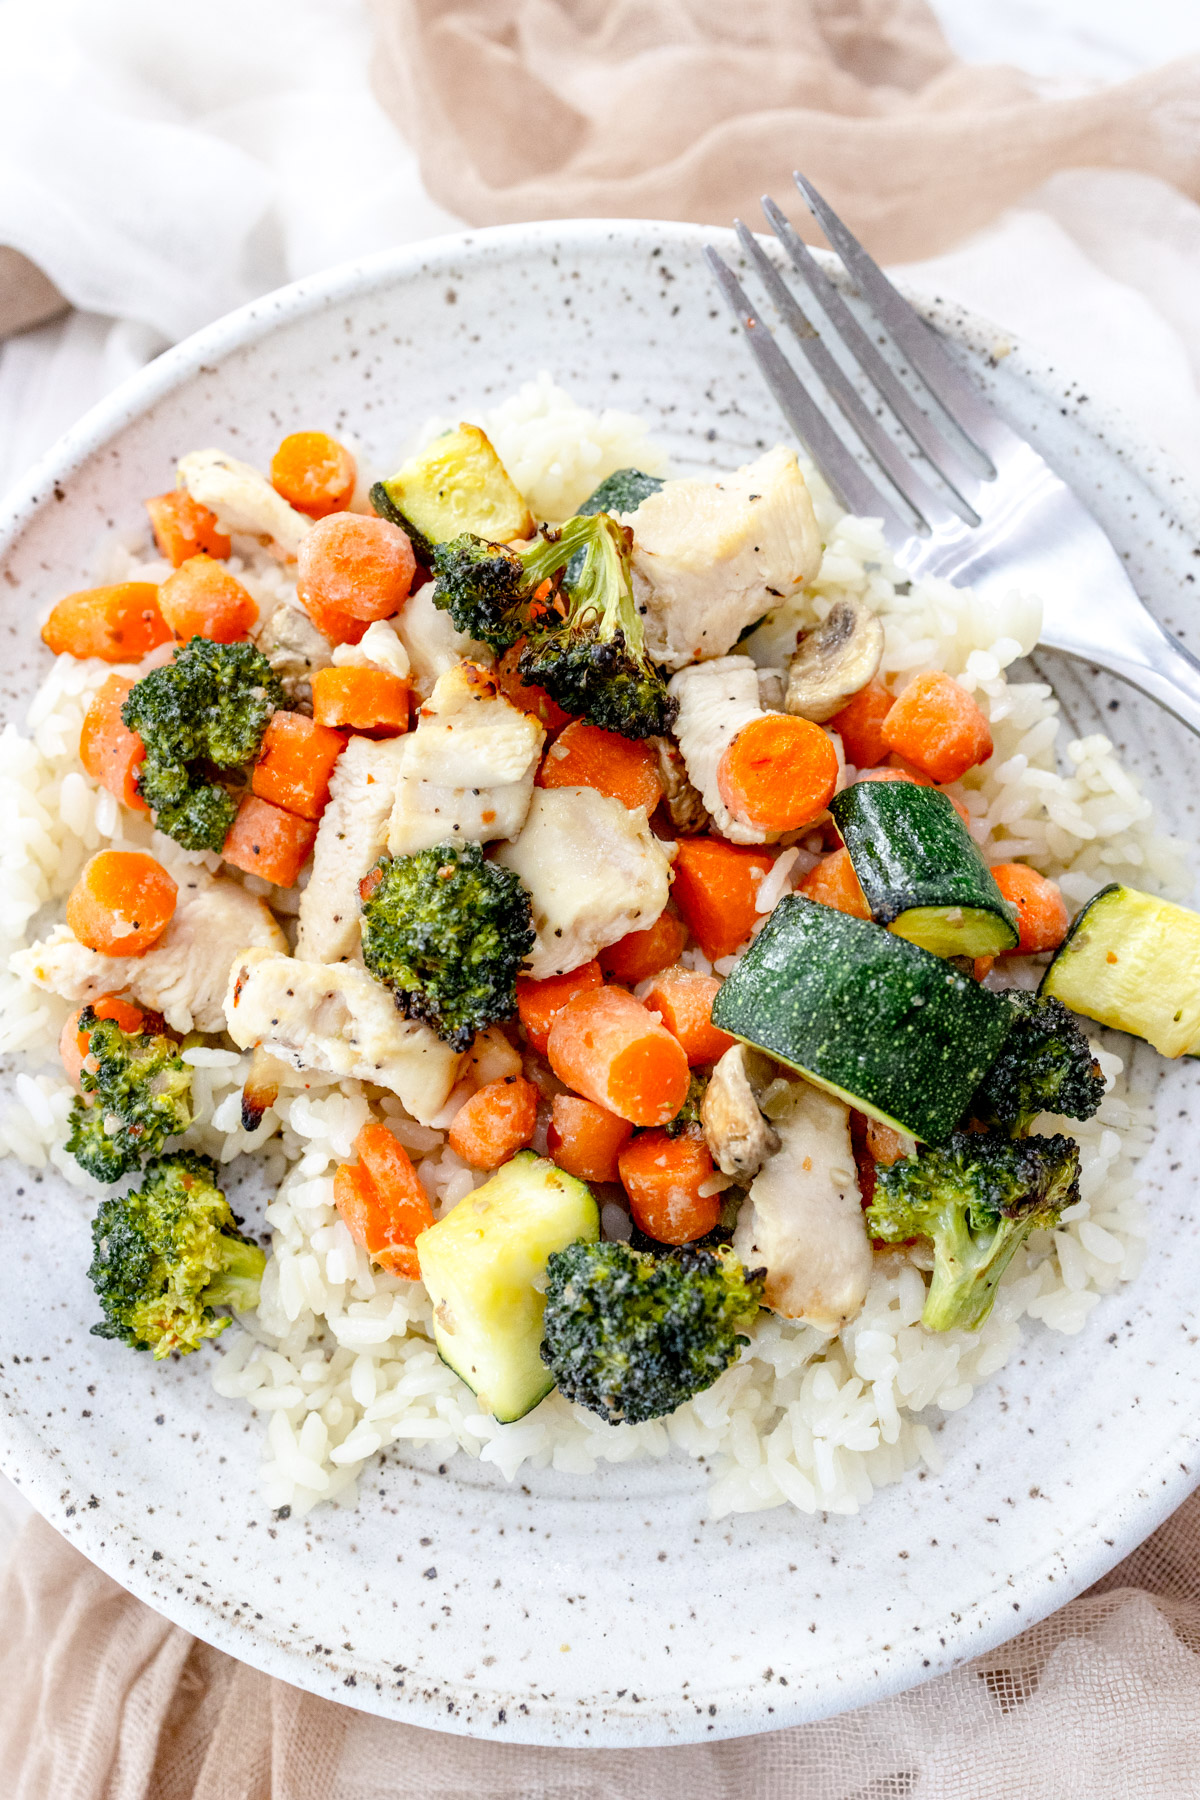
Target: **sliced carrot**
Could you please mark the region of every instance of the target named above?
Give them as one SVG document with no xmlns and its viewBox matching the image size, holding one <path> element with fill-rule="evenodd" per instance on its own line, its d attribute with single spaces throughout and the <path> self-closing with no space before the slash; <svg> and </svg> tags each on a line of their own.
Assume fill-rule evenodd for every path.
<svg viewBox="0 0 1200 1800">
<path fill-rule="evenodd" d="M 648 1010 L 659 1014 L 663 1023 L 684 1049 L 690 1066 L 715 1062 L 735 1044 L 735 1039 L 714 1026 L 711 1020 L 712 1005 L 721 985 L 720 979 L 679 967 L 671 967 L 658 974 L 641 997 Z"/>
<path fill-rule="evenodd" d="M 312 849 L 318 829 L 317 823 L 298 816 L 251 793 L 244 797 L 222 848 L 222 857 L 234 866 L 283 888 L 293 886 Z"/>
<path fill-rule="evenodd" d="M 1065 939 L 1070 924 L 1068 911 L 1060 889 L 1055 883 L 1027 865 L 1018 863 L 1003 863 L 992 866 L 991 872 L 1003 896 L 1016 908 L 1020 935 L 1016 953 L 1030 954 L 1057 949 Z"/>
<path fill-rule="evenodd" d="M 800 884 L 797 891 L 809 899 L 866 921 L 872 917 L 847 850 L 842 848 L 823 858 Z"/>
<path fill-rule="evenodd" d="M 297 596 L 311 614 L 313 603 L 359 620 L 372 621 L 395 615 L 408 597 L 416 565 L 410 540 L 400 528 L 379 517 L 340 512 L 317 521 L 300 545 L 297 566 Z"/>
<path fill-rule="evenodd" d="M 134 684 L 130 678 L 112 674 L 92 698 L 81 728 L 79 754 L 85 770 L 123 804 L 136 811 L 148 813 L 149 809 L 137 790 L 137 773 L 145 757 L 145 748 L 140 736 L 124 724 L 120 711 Z"/>
<path fill-rule="evenodd" d="M 99 852 L 88 860 L 67 900 L 66 922 L 78 941 L 94 951 L 113 956 L 139 956 L 149 949 L 165 931 L 176 909 L 177 883 L 154 857 L 142 852 L 111 851 Z"/>
<path fill-rule="evenodd" d="M 770 852 L 749 847 L 731 845 L 709 836 L 678 839 L 671 895 L 691 933 L 711 961 L 731 954 L 748 936 L 758 917 L 755 902 L 761 881 L 773 865 L 774 857 Z"/>
<path fill-rule="evenodd" d="M 532 1139 L 537 1120 L 538 1089 L 523 1076 L 511 1075 L 486 1084 L 467 1100 L 454 1117 L 447 1134 L 450 1147 L 462 1160 L 477 1169 L 494 1169 L 506 1162 Z"/>
<path fill-rule="evenodd" d="M 211 510 L 195 500 L 185 489 L 177 489 L 162 495 L 147 499 L 145 503 L 158 549 L 163 557 L 177 568 L 201 551 L 219 559 L 227 558 L 231 551 L 231 539 L 220 531 L 217 517 Z"/>
<path fill-rule="evenodd" d="M 90 1048 L 90 1031 L 81 1029 L 80 1022 L 83 1012 L 89 1009 L 96 1019 L 112 1019 L 122 1031 L 131 1035 L 141 1032 L 146 1026 L 147 1016 L 141 1008 L 119 996 L 107 995 L 86 1003 L 71 1014 L 63 1026 L 59 1042 L 59 1053 L 66 1073 L 73 1084 L 78 1088 L 80 1073 Z"/>
<path fill-rule="evenodd" d="M 491 673 L 501 693 L 518 709 L 539 719 L 548 733 L 553 734 L 567 724 L 571 716 L 541 687 L 524 681 L 520 675 L 519 662 L 526 640 L 521 637 L 499 660 Z"/>
<path fill-rule="evenodd" d="M 158 606 L 158 588 L 150 582 L 129 582 L 72 593 L 56 603 L 41 633 L 42 639 L 54 654 L 68 653 L 78 658 L 96 657 L 109 662 L 137 661 L 148 652 L 171 639 L 172 633 Z"/>
<path fill-rule="evenodd" d="M 618 1156 L 633 1134 L 633 1125 L 591 1101 L 572 1094 L 558 1094 L 552 1100 L 552 1119 L 546 1136 L 550 1156 L 561 1169 L 580 1180 L 599 1182 L 615 1181 L 619 1178 Z"/>
<path fill-rule="evenodd" d="M 202 553 L 185 560 L 159 588 L 159 607 L 177 639 L 184 641 L 200 636 L 222 643 L 233 643 L 246 638 L 258 618 L 258 606 L 248 591 L 221 563 Z"/>
<path fill-rule="evenodd" d="M 613 980 L 631 986 L 656 974 L 677 961 L 686 944 L 687 930 L 681 919 L 666 909 L 653 924 L 644 930 L 634 931 L 600 952 L 599 961 L 604 973 Z"/>
<path fill-rule="evenodd" d="M 900 781 L 931 788 L 934 784 L 925 774 L 911 768 L 900 766 L 889 766 L 864 771 L 856 777 L 856 781 L 867 782 L 879 782 Z M 969 825 L 970 815 L 965 805 L 953 795 L 945 794 L 965 825 Z"/>
<path fill-rule="evenodd" d="M 253 794 L 305 819 L 319 819 L 327 803 L 332 772 L 345 745 L 344 736 L 298 713 L 279 710 L 272 715 L 263 737 L 261 749 L 250 780 Z"/>
<path fill-rule="evenodd" d="M 642 806 L 651 813 L 664 795 L 656 751 L 645 742 L 632 740 L 577 719 L 566 725 L 547 750 L 535 780 L 542 788 L 588 787 L 617 800 L 631 810 Z"/>
<path fill-rule="evenodd" d="M 690 1079 L 686 1054 L 680 1044 L 638 1000 L 621 988 L 607 987 L 580 993 L 561 1010 L 550 1031 L 547 1054 L 552 1070 L 564 1084 L 588 1099 L 636 1125 L 661 1125 L 672 1119 L 684 1104 Z"/>
<path fill-rule="evenodd" d="M 882 725 L 893 704 L 894 696 L 880 680 L 872 680 L 848 701 L 846 705 L 828 722 L 841 738 L 847 761 L 859 769 L 872 768 L 884 759 L 888 748 L 883 738 Z"/>
<path fill-rule="evenodd" d="M 305 602 L 305 608 L 315 628 L 334 646 L 358 644 L 367 631 L 369 622 L 354 617 L 311 596 Z"/>
<path fill-rule="evenodd" d="M 282 441 L 272 460 L 269 473 L 273 488 L 296 510 L 316 520 L 347 506 L 353 496 L 356 480 L 356 463 L 350 452 L 335 439 L 320 431 L 304 431 L 291 434 Z"/>
<path fill-rule="evenodd" d="M 392 1273 L 415 1279 L 419 1273 L 414 1246 L 417 1235 L 433 1223 L 432 1207 L 405 1148 L 385 1125 L 373 1120 L 359 1130 L 353 1146 L 372 1189 L 375 1203 L 372 1237 L 374 1247 L 363 1244 L 376 1259 Z"/>
<path fill-rule="evenodd" d="M 645 1234 L 659 1242 L 678 1245 L 693 1242 L 714 1228 L 721 1216 L 720 1194 L 702 1195 L 699 1190 L 713 1175 L 714 1165 L 704 1141 L 687 1133 L 674 1138 L 657 1129 L 637 1134 L 619 1155 L 619 1171 L 635 1222 Z"/>
<path fill-rule="evenodd" d="M 986 955 L 974 958 L 973 967 L 973 978 L 981 984 L 994 967 L 996 960 L 995 956 Z"/>
<path fill-rule="evenodd" d="M 379 736 L 395 736 L 407 731 L 409 715 L 409 690 L 403 679 L 392 672 L 379 668 L 345 666 L 314 670 L 311 677 L 313 716 L 317 723 L 325 727 L 357 730 Z"/>
<path fill-rule="evenodd" d="M 951 782 L 991 756 L 993 747 L 989 724 L 973 697 L 949 676 L 940 671 L 928 671 L 915 677 L 897 698 L 881 728 L 887 746 L 939 783 Z"/>
<path fill-rule="evenodd" d="M 516 983 L 518 1014 L 531 1047 L 542 1055 L 546 1055 L 550 1030 L 561 1011 L 577 994 L 599 988 L 603 983 L 603 975 L 599 961 L 593 960 L 570 971 L 539 980 L 519 976 Z"/>
<path fill-rule="evenodd" d="M 813 822 L 826 808 L 835 791 L 839 772 L 837 753 L 829 734 L 810 720 L 784 713 L 767 713 L 753 719 L 740 730 L 726 748 L 718 764 L 717 779 L 722 800 L 731 813 L 759 829 L 781 832 L 799 829 Z"/>
</svg>

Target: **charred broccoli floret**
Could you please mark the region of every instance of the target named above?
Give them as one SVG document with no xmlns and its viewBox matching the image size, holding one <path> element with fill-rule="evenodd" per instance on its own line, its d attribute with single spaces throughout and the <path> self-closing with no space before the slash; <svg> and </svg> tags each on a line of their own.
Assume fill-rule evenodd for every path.
<svg viewBox="0 0 1200 1800">
<path fill-rule="evenodd" d="M 1012 990 L 1009 997 L 1021 1008 L 1018 1019 L 973 1099 L 971 1110 L 977 1119 L 1000 1126 L 1014 1136 L 1024 1136 L 1035 1118 L 1043 1111 L 1085 1120 L 1096 1113 L 1105 1092 L 1104 1078 L 1083 1031 L 1061 1001 Z"/>
<path fill-rule="evenodd" d="M 449 613 L 456 629 L 500 652 L 510 648 L 525 631 L 536 608 L 533 596 L 539 587 L 567 563 L 583 531 L 573 533 L 569 524 L 562 534 L 540 534 L 524 545 L 493 544 L 469 532 L 432 548 L 432 562 L 437 578 L 432 597 L 436 606 Z"/>
<path fill-rule="evenodd" d="M 239 1233 L 237 1220 L 215 1180 L 216 1167 L 207 1157 L 181 1151 L 149 1163 L 141 1190 L 102 1202 L 93 1221 L 94 1257 L 88 1272 L 105 1318 L 91 1329 L 94 1335 L 118 1339 L 161 1359 L 174 1352 L 188 1353 L 225 1328 L 229 1319 L 216 1317 L 212 1308 L 229 1304 L 241 1311 L 257 1306 L 265 1256 L 261 1248 Z"/>
<path fill-rule="evenodd" d="M 515 979 L 535 938 L 529 894 L 513 871 L 486 859 L 479 844 L 447 842 L 407 856 L 381 859 L 361 885 L 363 955 L 371 974 L 391 988 L 402 1015 L 424 1021 L 457 1050 L 467 1049 L 475 1032 L 513 1015 L 516 1009 Z"/>
<path fill-rule="evenodd" d="M 221 849 L 237 811 L 237 801 L 225 783 L 255 761 L 271 714 L 285 703 L 283 688 L 265 656 L 249 642 L 222 644 L 198 636 L 178 648 L 172 660 L 135 683 L 122 708 L 123 723 L 141 737 L 147 753 L 138 775 L 138 791 L 153 810 L 158 828 L 188 849 Z"/>
<path fill-rule="evenodd" d="M 945 1146 L 921 1149 L 917 1155 L 877 1169 L 873 1202 L 864 1215 L 872 1237 L 897 1244 L 919 1236 L 931 1241 L 936 1262 L 921 1321 L 931 1330 L 978 1329 L 992 1308 L 997 1288 L 1013 1255 L 1033 1230 L 1054 1228 L 1063 1210 L 1079 1199 L 1079 1151 L 1076 1142 L 1063 1135 L 1011 1139 L 996 1129 L 983 1132 L 956 1132 Z"/>
<path fill-rule="evenodd" d="M 748 1273 L 731 1251 L 709 1252 L 683 1248 L 658 1256 L 619 1242 L 595 1243 L 579 1241 L 548 1257 L 542 1357 L 564 1395 L 611 1422 L 635 1423 L 667 1414 L 707 1387 L 736 1360 L 761 1301 L 762 1272 Z"/>
<path fill-rule="evenodd" d="M 79 1030 L 88 1036 L 88 1055 L 80 1071 L 81 1096 L 73 1100 L 66 1148 L 87 1172 L 99 1181 L 112 1182 L 139 1166 L 143 1157 L 160 1153 L 168 1139 L 186 1130 L 191 1122 L 191 1072 L 181 1059 L 177 1043 L 163 1031 L 148 1029 L 128 1034 L 111 1018 L 98 1019 L 88 1006 L 79 1015 Z"/>
</svg>

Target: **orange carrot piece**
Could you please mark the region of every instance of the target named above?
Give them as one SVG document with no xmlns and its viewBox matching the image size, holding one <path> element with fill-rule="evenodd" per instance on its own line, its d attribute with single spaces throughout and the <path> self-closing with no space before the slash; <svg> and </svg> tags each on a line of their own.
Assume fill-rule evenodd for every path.
<svg viewBox="0 0 1200 1800">
<path fill-rule="evenodd" d="M 346 644 L 355 645 L 359 643 L 368 628 L 368 621 L 355 618 L 345 612 L 330 606 L 310 595 L 305 602 L 305 608 L 315 628 L 335 647 Z"/>
<path fill-rule="evenodd" d="M 148 652 L 171 639 L 172 633 L 158 606 L 158 588 L 150 582 L 127 582 L 73 593 L 57 602 L 40 634 L 48 647 L 55 654 L 68 653 L 78 658 L 96 657 L 109 662 L 137 661 Z"/>
<path fill-rule="evenodd" d="M 201 553 L 182 563 L 159 589 L 160 610 L 178 640 L 184 641 L 200 636 L 222 643 L 233 643 L 245 639 L 258 618 L 258 606 L 244 586 L 219 562 Z"/>
<path fill-rule="evenodd" d="M 147 1025 L 147 1016 L 141 1008 L 117 995 L 101 996 L 76 1009 L 65 1022 L 59 1039 L 59 1053 L 66 1073 L 74 1086 L 78 1088 L 80 1073 L 90 1048 L 90 1031 L 79 1028 L 82 1012 L 90 1009 L 96 1019 L 112 1019 L 123 1032 L 131 1035 L 141 1032 Z"/>
<path fill-rule="evenodd" d="M 882 725 L 893 704 L 894 697 L 882 681 L 875 679 L 859 690 L 828 723 L 841 737 L 847 761 L 860 769 L 870 768 L 884 760 L 888 748 L 883 738 Z"/>
<path fill-rule="evenodd" d="M 604 973 L 613 980 L 631 986 L 654 975 L 677 961 L 686 944 L 687 930 L 681 919 L 666 909 L 650 927 L 631 933 L 600 952 L 599 961 Z"/>
<path fill-rule="evenodd" d="M 543 1056 L 547 1053 L 549 1033 L 560 1012 L 575 995 L 602 987 L 603 975 L 599 961 L 593 960 L 570 971 L 538 980 L 519 976 L 516 983 L 518 1014 L 531 1047 Z"/>
<path fill-rule="evenodd" d="M 296 815 L 251 793 L 243 798 L 222 849 L 223 858 L 234 866 L 283 888 L 293 886 L 313 847 L 318 827 L 316 822 Z"/>
<path fill-rule="evenodd" d="M 537 1117 L 538 1091 L 532 1082 L 519 1075 L 511 1075 L 486 1084 L 465 1102 L 456 1114 L 449 1128 L 448 1141 L 451 1149 L 463 1160 L 476 1169 L 494 1169 L 506 1162 L 533 1138 Z"/>
<path fill-rule="evenodd" d="M 974 958 L 973 967 L 973 978 L 978 982 L 982 983 L 993 968 L 996 960 L 995 956 L 987 955 Z"/>
<path fill-rule="evenodd" d="M 588 787 L 617 800 L 631 810 L 641 806 L 651 813 L 664 795 L 656 751 L 645 742 L 632 740 L 577 719 L 565 726 L 547 750 L 535 780 L 541 788 Z"/>
<path fill-rule="evenodd" d="M 606 987 L 579 994 L 562 1009 L 550 1030 L 547 1054 L 552 1070 L 567 1087 L 636 1125 L 661 1125 L 672 1119 L 684 1103 L 690 1079 L 686 1054 L 680 1044 L 635 997 L 618 987 Z"/>
<path fill-rule="evenodd" d="M 911 1142 L 889 1124 L 868 1116 L 865 1121 L 865 1133 L 866 1143 L 875 1164 L 888 1167 L 913 1153 Z"/>
<path fill-rule="evenodd" d="M 935 784 L 925 775 L 915 770 L 905 767 L 893 767 L 889 766 L 867 770 L 857 776 L 855 781 L 872 782 L 903 781 L 920 786 L 930 787 Z M 964 824 L 969 824 L 970 816 L 967 807 L 953 795 L 945 794 Z"/>
<path fill-rule="evenodd" d="M 994 864 L 991 872 L 1002 894 L 1016 909 L 1018 917 L 1019 941 L 1015 954 L 1030 954 L 1057 949 L 1065 939 L 1070 924 L 1068 911 L 1060 889 L 1056 884 L 1027 865 L 1019 863 Z"/>
<path fill-rule="evenodd" d="M 679 967 L 671 967 L 659 973 L 642 996 L 643 1003 L 652 1012 L 658 1012 L 665 1026 L 683 1047 L 690 1067 L 715 1062 L 735 1044 L 735 1039 L 713 1025 L 711 1019 L 712 1006 L 721 985 L 720 979 Z"/>
<path fill-rule="evenodd" d="M 137 774 L 145 755 L 145 747 L 139 735 L 125 726 L 120 711 L 134 684 L 131 679 L 114 674 L 109 676 L 91 700 L 81 728 L 79 754 L 85 770 L 123 804 L 134 810 L 148 813 L 149 809 L 137 790 Z"/>
<path fill-rule="evenodd" d="M 374 1217 L 369 1229 L 373 1242 L 362 1246 L 391 1273 L 415 1279 L 419 1275 L 414 1247 L 417 1236 L 434 1222 L 432 1208 L 407 1151 L 386 1126 L 373 1120 L 361 1128 L 352 1144 L 374 1195 Z"/>
<path fill-rule="evenodd" d="M 291 434 L 282 441 L 271 462 L 269 474 L 273 488 L 295 509 L 315 520 L 347 507 L 353 495 L 356 481 L 356 463 L 350 452 L 335 439 L 321 431 L 304 431 Z"/>
<path fill-rule="evenodd" d="M 971 695 L 949 676 L 940 671 L 928 671 L 915 677 L 897 698 L 881 729 L 888 749 L 898 753 L 938 783 L 951 782 L 991 756 L 993 745 L 988 721 Z"/>
<path fill-rule="evenodd" d="M 279 710 L 273 714 L 264 734 L 259 756 L 251 774 L 252 793 L 306 819 L 319 820 L 328 801 L 330 780 L 337 760 L 345 746 L 344 736 L 298 713 Z"/>
<path fill-rule="evenodd" d="M 619 1177 L 618 1156 L 632 1136 L 633 1125 L 591 1101 L 572 1094 L 559 1094 L 552 1100 L 552 1118 L 547 1135 L 547 1146 L 552 1160 L 567 1173 L 581 1180 L 592 1182 L 616 1181 Z"/>
<path fill-rule="evenodd" d="M 866 921 L 872 917 L 847 850 L 842 848 L 824 857 L 800 884 L 797 891 L 809 899 Z"/>
<path fill-rule="evenodd" d="M 176 909 L 177 883 L 154 857 L 142 852 L 111 851 L 99 852 L 88 860 L 67 900 L 66 921 L 76 940 L 99 953 L 116 956 L 139 956 L 149 949 L 165 931 Z"/>
<path fill-rule="evenodd" d="M 300 545 L 297 564 L 297 596 L 311 614 L 313 604 L 368 622 L 395 615 L 408 597 L 416 565 L 410 540 L 400 528 L 379 517 L 340 512 L 317 521 Z"/>
<path fill-rule="evenodd" d="M 216 514 L 195 499 L 184 489 L 177 489 L 145 501 L 156 543 L 161 555 L 176 568 L 195 555 L 203 552 L 219 559 L 227 558 L 231 551 L 231 539 L 220 531 Z"/>
<path fill-rule="evenodd" d="M 671 895 L 692 935 L 710 961 L 729 955 L 747 938 L 758 916 L 755 903 L 759 885 L 774 863 L 774 856 L 766 850 L 731 845 L 710 836 L 678 839 Z"/>
<path fill-rule="evenodd" d="M 692 1242 L 714 1228 L 721 1216 L 720 1194 L 702 1195 L 698 1190 L 714 1173 L 713 1161 L 703 1140 L 686 1133 L 672 1139 L 664 1131 L 652 1130 L 637 1134 L 619 1155 L 619 1171 L 635 1222 L 645 1234 L 659 1242 L 677 1245 Z"/>
<path fill-rule="evenodd" d="M 313 715 L 316 722 L 324 727 L 356 730 L 383 737 L 399 735 L 407 731 L 409 716 L 409 691 L 404 679 L 385 669 L 345 666 L 315 670 L 311 677 Z"/>
<path fill-rule="evenodd" d="M 567 724 L 571 716 L 539 685 L 524 682 L 517 667 L 526 640 L 522 637 L 500 658 L 492 671 L 493 678 L 502 694 L 518 709 L 539 719 L 548 733 L 553 734 Z"/>
<path fill-rule="evenodd" d="M 830 736 L 814 722 L 794 715 L 767 713 L 753 719 L 740 730 L 726 748 L 718 764 L 717 779 L 721 798 L 731 813 L 760 829 L 783 832 L 799 829 L 813 822 L 826 808 L 835 791 L 839 772 L 837 754 Z"/>
</svg>

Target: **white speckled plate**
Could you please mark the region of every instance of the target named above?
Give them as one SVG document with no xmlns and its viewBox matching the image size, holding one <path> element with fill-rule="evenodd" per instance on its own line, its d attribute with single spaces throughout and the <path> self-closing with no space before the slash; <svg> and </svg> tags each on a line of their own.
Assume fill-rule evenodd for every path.
<svg viewBox="0 0 1200 1800">
<path fill-rule="evenodd" d="M 60 1531 L 148 1603 L 246 1662 L 342 1702 L 453 1732 L 578 1745 L 663 1743 L 761 1731 L 861 1704 L 991 1647 L 1097 1579 L 1191 1490 L 1200 1400 L 1197 1130 L 1188 1117 L 1200 1064 L 1168 1065 L 1146 1052 L 1136 1073 L 1159 1090 L 1160 1133 L 1142 1169 L 1154 1225 L 1149 1258 L 1137 1282 L 1102 1302 L 1077 1340 L 1030 1327 L 1025 1351 L 943 1428 L 946 1472 L 887 1488 L 859 1518 L 804 1517 L 785 1509 L 708 1523 L 703 1470 L 687 1462 L 602 1469 L 590 1479 L 531 1473 L 511 1487 L 480 1463 L 395 1453 L 364 1478 L 360 1508 L 275 1521 L 255 1493 L 261 1425 L 246 1409 L 211 1394 L 207 1353 L 165 1367 L 93 1338 L 87 1221 L 64 1185 L 0 1164 L 5 1254 L 0 1259 L 0 1463 Z M 33 622 L 49 599 L 82 583 L 97 535 L 139 519 L 141 498 L 170 486 L 180 452 L 222 442 L 261 464 L 285 431 L 314 424 L 353 431 L 383 463 L 427 413 L 468 411 L 545 367 L 585 402 L 645 412 L 681 464 L 732 466 L 784 434 L 698 260 L 703 233 L 689 226 L 592 222 L 502 229 L 441 240 L 342 269 L 266 298 L 170 352 L 90 415 L 39 467 L 4 522 L 0 550 L 5 716 L 19 718 L 44 665 Z M 933 304 L 929 313 L 956 338 L 1012 422 L 1028 433 L 1104 522 L 1154 609 L 1193 636 L 1198 513 L 1175 475 L 1059 375 L 985 325 Z M 1101 721 L 1149 783 L 1169 825 L 1195 838 L 1200 744 L 1149 703 L 1094 673 L 1048 657 L 1044 664 L 1081 729 Z"/>
</svg>

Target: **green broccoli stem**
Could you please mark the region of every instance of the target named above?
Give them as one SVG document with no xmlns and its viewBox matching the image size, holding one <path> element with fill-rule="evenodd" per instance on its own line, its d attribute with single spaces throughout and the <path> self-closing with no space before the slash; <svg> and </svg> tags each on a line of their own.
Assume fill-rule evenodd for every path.
<svg viewBox="0 0 1200 1800">
<path fill-rule="evenodd" d="M 978 1330 L 992 1309 L 996 1291 L 1012 1259 L 1036 1222 L 1032 1215 L 1014 1218 L 1001 1217 L 995 1229 L 985 1236 L 968 1228 L 969 1213 L 960 1205 L 951 1202 L 939 1211 L 937 1232 L 933 1235 L 934 1269 L 921 1320 L 929 1330 L 940 1331 L 956 1328 Z"/>
</svg>

